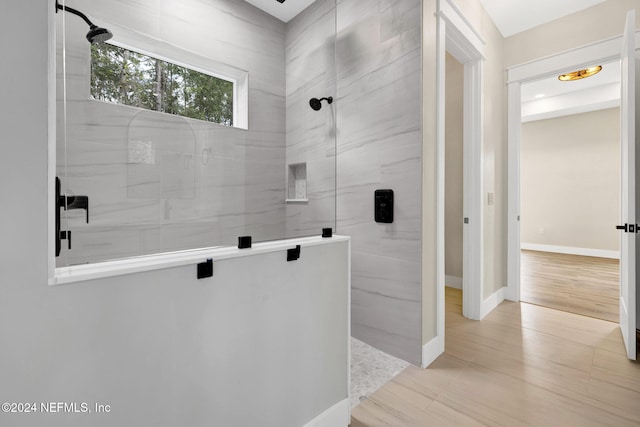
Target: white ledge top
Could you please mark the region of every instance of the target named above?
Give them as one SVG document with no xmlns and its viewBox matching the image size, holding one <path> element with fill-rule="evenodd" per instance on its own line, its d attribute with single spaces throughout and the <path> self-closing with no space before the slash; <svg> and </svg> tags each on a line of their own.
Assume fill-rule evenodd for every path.
<svg viewBox="0 0 640 427">
<path fill-rule="evenodd" d="M 49 279 L 49 285 L 58 285 L 129 274 L 189 265 L 203 262 L 210 258 L 215 262 L 225 259 L 249 256 L 289 249 L 294 245 L 300 245 L 304 247 L 314 246 L 339 241 L 349 241 L 349 236 L 334 235 L 330 238 L 324 238 L 317 236 L 295 238 L 273 241 L 254 243 L 250 249 L 239 249 L 235 246 L 221 246 L 157 254 L 104 262 L 63 267 L 55 269 L 55 276 Z"/>
</svg>

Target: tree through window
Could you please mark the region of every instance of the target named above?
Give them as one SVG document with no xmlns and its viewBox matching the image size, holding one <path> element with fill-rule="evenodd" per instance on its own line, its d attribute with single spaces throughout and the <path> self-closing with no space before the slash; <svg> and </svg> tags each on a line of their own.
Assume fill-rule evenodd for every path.
<svg viewBox="0 0 640 427">
<path fill-rule="evenodd" d="M 113 45 L 103 43 L 91 45 L 91 95 L 93 99 L 157 111 L 216 123 L 228 126 L 233 126 L 233 97 L 234 83 L 226 80 Z"/>
</svg>

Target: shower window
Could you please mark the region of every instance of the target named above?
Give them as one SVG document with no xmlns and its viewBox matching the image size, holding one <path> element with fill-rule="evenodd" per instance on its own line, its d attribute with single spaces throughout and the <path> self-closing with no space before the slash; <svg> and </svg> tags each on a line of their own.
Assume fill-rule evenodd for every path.
<svg viewBox="0 0 640 427">
<path fill-rule="evenodd" d="M 234 87 L 233 81 L 201 72 L 147 55 L 107 43 L 91 44 L 91 99 L 105 101 L 207 121 L 229 126 L 233 126 L 233 109 Z"/>
<path fill-rule="evenodd" d="M 239 236 L 251 235 L 255 242 L 321 234 L 323 227 L 335 228 L 336 184 L 336 136 L 335 121 L 337 102 L 335 58 L 335 0 L 318 0 L 287 24 L 242 0 L 182 0 L 179 9 L 169 0 L 59 0 L 87 15 L 97 26 L 107 28 L 114 36 L 106 44 L 93 45 L 87 41 L 87 24 L 75 15 L 56 13 L 56 119 L 55 176 L 59 178 L 61 199 L 67 203 L 58 209 L 61 236 L 73 238 L 62 240 L 55 264 L 59 268 L 155 254 L 237 244 Z M 305 165 L 304 201 L 288 202 L 290 165 Z M 331 105 L 324 101 L 321 110 L 310 109 L 309 99 L 330 97 L 336 99 Z"/>
</svg>

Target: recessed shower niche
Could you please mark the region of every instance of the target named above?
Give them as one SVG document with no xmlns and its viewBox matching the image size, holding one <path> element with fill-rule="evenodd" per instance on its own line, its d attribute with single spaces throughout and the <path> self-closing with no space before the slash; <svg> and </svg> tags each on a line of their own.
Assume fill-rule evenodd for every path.
<svg viewBox="0 0 640 427">
<path fill-rule="evenodd" d="M 287 201 L 288 203 L 299 202 L 308 202 L 307 193 L 307 163 L 298 163 L 296 164 L 290 164 L 288 168 L 288 186 Z"/>
<path fill-rule="evenodd" d="M 308 101 L 313 98 L 337 97 L 335 50 L 336 21 L 334 0 L 317 0 L 287 24 L 242 0 L 182 0 L 179 19 L 174 19 L 174 11 L 166 1 L 139 0 L 133 5 L 127 0 L 64 0 L 67 7 L 78 8 L 98 26 L 109 29 L 114 36 L 99 47 L 86 41 L 87 23 L 69 14 L 56 13 L 56 92 L 57 104 L 56 175 L 60 178 L 62 195 L 87 195 L 90 206 L 90 223 L 79 210 L 61 210 L 61 230 L 71 230 L 74 239 L 70 250 L 65 243 L 55 265 L 61 267 L 205 247 L 235 245 L 239 236 L 250 235 L 255 242 L 321 234 L 323 227 L 335 228 L 336 185 L 335 172 L 336 135 L 333 109 L 314 110 Z"/>
</svg>

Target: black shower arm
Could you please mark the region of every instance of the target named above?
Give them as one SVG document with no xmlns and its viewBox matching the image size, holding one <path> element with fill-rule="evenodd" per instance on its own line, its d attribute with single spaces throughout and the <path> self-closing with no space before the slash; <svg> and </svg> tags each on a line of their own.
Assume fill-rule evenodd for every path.
<svg viewBox="0 0 640 427">
<path fill-rule="evenodd" d="M 91 22 L 86 15 L 79 11 L 70 7 L 68 7 L 65 5 L 60 5 L 58 1 L 56 0 L 56 12 L 57 14 L 57 10 L 63 10 L 69 12 L 78 16 L 84 20 L 92 29 L 96 27 L 96 25 Z"/>
</svg>

